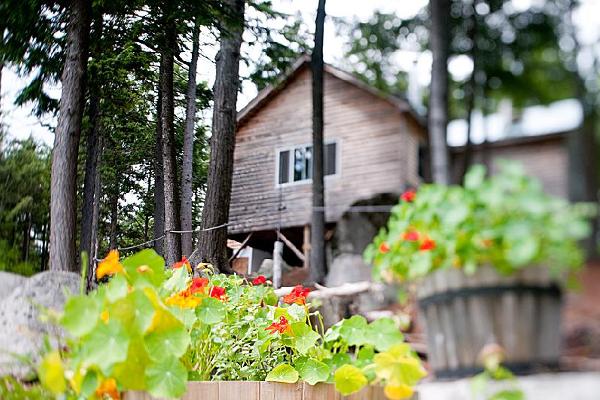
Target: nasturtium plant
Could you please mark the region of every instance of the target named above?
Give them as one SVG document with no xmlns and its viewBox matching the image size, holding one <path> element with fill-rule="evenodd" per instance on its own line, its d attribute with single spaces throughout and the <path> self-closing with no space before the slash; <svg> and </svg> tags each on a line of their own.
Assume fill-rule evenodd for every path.
<svg viewBox="0 0 600 400">
<path fill-rule="evenodd" d="M 525 175 L 522 168 L 517 164 L 505 162 L 501 164 L 499 172 L 486 179 L 486 169 L 479 165 L 473 166 L 466 175 L 464 186 L 428 184 L 420 187 L 418 191 L 408 191 L 402 195 L 399 204 L 393 208 L 387 227 L 383 228 L 365 251 L 365 260 L 373 265 L 375 276 L 386 281 L 396 280 L 404 282 L 421 278 L 437 270 L 447 268 L 458 268 L 471 275 L 481 266 L 490 265 L 501 274 L 507 275 L 526 267 L 542 265 L 548 266 L 555 276 L 574 271 L 582 265 L 583 257 L 579 242 L 590 233 L 589 219 L 596 211 L 592 204 L 571 204 L 564 200 L 545 194 L 539 181 Z"/>
<path fill-rule="evenodd" d="M 417 380 L 424 376 L 424 371 L 418 359 L 405 343 L 396 323 L 391 319 L 382 319 L 369 323 L 360 315 L 342 321 L 325 331 L 320 313 L 314 310 L 308 300 L 309 289 L 297 285 L 280 300 L 264 277 L 258 277 L 249 282 L 240 276 L 214 274 L 209 266 L 196 271 L 200 276 L 194 276 L 192 267 L 185 259 L 166 269 L 161 257 L 151 250 L 145 250 L 121 261 L 115 251 L 99 264 L 100 277 L 106 282 L 87 295 L 74 296 L 68 300 L 59 321 L 70 336 L 64 348 L 50 352 L 43 358 L 38 371 L 40 380 L 47 392 L 68 399 L 109 398 L 116 399 L 121 391 L 132 390 L 145 391 L 156 397 L 173 398 L 182 396 L 189 380 L 260 380 L 290 383 L 302 380 L 312 385 L 322 382 L 332 382 L 343 395 L 358 391 L 369 383 L 386 385 L 386 391 L 397 397 L 399 386 L 410 396 Z"/>
</svg>

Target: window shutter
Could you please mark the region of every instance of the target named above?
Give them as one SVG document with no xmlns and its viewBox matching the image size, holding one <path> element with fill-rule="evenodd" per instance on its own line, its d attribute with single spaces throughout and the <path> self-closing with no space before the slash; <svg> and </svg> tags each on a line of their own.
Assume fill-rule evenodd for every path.
<svg viewBox="0 0 600 400">
<path fill-rule="evenodd" d="M 289 182 L 290 152 L 288 151 L 281 151 L 279 154 L 279 171 L 278 180 L 279 184 L 281 184 Z"/>
<path fill-rule="evenodd" d="M 337 164 L 336 155 L 336 143 L 329 143 L 325 145 L 324 164 L 325 164 L 324 173 L 326 175 L 332 175 L 336 174 L 336 162 Z"/>
</svg>

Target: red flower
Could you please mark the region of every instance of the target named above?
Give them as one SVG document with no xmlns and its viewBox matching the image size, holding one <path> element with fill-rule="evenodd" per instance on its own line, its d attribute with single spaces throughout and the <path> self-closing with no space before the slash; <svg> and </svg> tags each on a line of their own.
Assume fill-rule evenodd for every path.
<svg viewBox="0 0 600 400">
<path fill-rule="evenodd" d="M 413 230 L 409 230 L 403 234 L 403 240 L 410 241 L 418 241 L 419 239 L 419 234 L 418 232 Z"/>
<path fill-rule="evenodd" d="M 436 246 L 436 244 L 434 240 L 427 238 L 421 243 L 421 244 L 419 248 L 420 250 L 425 251 L 431 250 L 435 248 Z"/>
<path fill-rule="evenodd" d="M 264 329 L 269 330 L 271 334 L 274 334 L 275 332 L 284 333 L 290 329 L 290 327 L 287 320 L 284 316 L 281 316 L 279 322 L 275 322 L 270 325 L 270 326 Z"/>
<path fill-rule="evenodd" d="M 215 299 L 223 300 L 226 294 L 226 289 L 222 287 L 216 286 L 215 286 L 210 289 L 210 294 L 209 292 L 210 297 L 217 298 Z"/>
<path fill-rule="evenodd" d="M 414 201 L 416 196 L 416 192 L 415 191 L 411 189 L 412 190 L 408 190 L 403 193 L 402 194 L 400 198 L 401 198 L 401 200 L 408 202 L 412 202 Z"/>
<path fill-rule="evenodd" d="M 177 262 L 174 264 L 173 264 L 172 268 L 175 269 L 182 268 L 180 267 L 185 266 L 189 272 L 190 270 L 191 272 L 191 265 L 185 256 L 183 256 L 181 260 L 182 261 Z"/>
<path fill-rule="evenodd" d="M 203 292 L 205 287 L 209 284 L 209 280 L 205 278 L 194 278 L 190 286 L 190 290 L 192 294 L 200 292 Z"/>
<path fill-rule="evenodd" d="M 390 251 L 390 247 L 389 246 L 386 242 L 382 242 L 379 247 L 379 252 L 383 254 L 388 253 Z"/>
<path fill-rule="evenodd" d="M 306 298 L 310 292 L 310 288 L 304 288 L 301 284 L 294 287 L 291 293 L 283 297 L 284 303 L 288 304 L 292 304 L 294 303 L 302 305 L 306 304 Z"/>
<path fill-rule="evenodd" d="M 266 277 L 262 275 L 257 276 L 252 282 L 252 285 L 259 285 L 266 284 Z"/>
</svg>

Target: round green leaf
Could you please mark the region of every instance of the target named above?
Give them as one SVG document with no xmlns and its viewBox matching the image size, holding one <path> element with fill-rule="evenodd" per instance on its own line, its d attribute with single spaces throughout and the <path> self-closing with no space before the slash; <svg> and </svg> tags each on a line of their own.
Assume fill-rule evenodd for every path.
<svg viewBox="0 0 600 400">
<path fill-rule="evenodd" d="M 179 398 L 185 393 L 187 380 L 187 370 L 177 358 L 170 355 L 163 359 L 159 362 L 149 365 L 145 372 L 146 387 L 148 392 L 155 397 Z"/>
<path fill-rule="evenodd" d="M 117 301 L 109 307 L 109 318 L 115 318 L 121 321 L 128 330 L 133 330 L 139 334 L 144 334 L 149 328 L 155 313 L 154 307 L 152 303 L 148 298 L 143 291 L 135 290 L 124 298 Z"/>
<path fill-rule="evenodd" d="M 358 315 L 352 317 L 343 321 L 340 328 L 340 335 L 350 346 L 357 345 L 362 345 L 367 343 L 366 335 L 368 326 L 365 318 Z"/>
<path fill-rule="evenodd" d="M 122 274 L 117 274 L 111 278 L 110 282 L 106 286 L 106 290 L 105 294 L 107 300 L 111 303 L 123 298 L 127 295 L 128 291 L 128 284 L 126 279 Z"/>
<path fill-rule="evenodd" d="M 368 382 L 366 377 L 360 369 L 350 364 L 346 364 L 336 370 L 334 377 L 335 387 L 338 392 L 345 396 L 357 392 L 367 385 Z"/>
<path fill-rule="evenodd" d="M 146 249 L 124 259 L 122 263 L 129 277 L 135 282 L 139 280 L 150 282 L 157 288 L 165 280 L 165 260 L 152 249 Z M 143 266 L 148 266 L 150 270 L 142 271 L 137 268 Z"/>
<path fill-rule="evenodd" d="M 146 347 L 151 358 L 155 360 L 161 359 L 169 356 L 180 357 L 185 353 L 190 342 L 190 337 L 183 323 L 174 316 L 167 310 L 159 309 L 157 312 L 159 322 L 157 322 L 154 329 L 144 337 Z"/>
<path fill-rule="evenodd" d="M 143 390 L 146 388 L 145 377 L 145 370 L 150 362 L 150 358 L 147 352 L 141 337 L 137 337 L 132 340 L 129 347 L 127 358 L 124 362 L 115 365 L 113 375 L 119 382 L 123 389 L 134 390 Z"/>
<path fill-rule="evenodd" d="M 306 317 L 306 312 L 304 307 L 294 303 L 295 304 L 292 304 L 286 309 L 289 315 L 293 321 L 305 321 Z"/>
<path fill-rule="evenodd" d="M 225 318 L 226 310 L 224 304 L 220 300 L 213 298 L 206 298 L 202 300 L 202 302 L 196 309 L 196 314 L 199 319 L 204 323 L 212 325 L 221 322 Z"/>
<path fill-rule="evenodd" d="M 305 358 L 300 362 L 296 362 L 295 366 L 299 373 L 301 379 L 305 381 L 311 385 L 321 382 L 327 381 L 330 371 L 329 367 L 324 363 L 315 359 L 309 358 Z"/>
<path fill-rule="evenodd" d="M 64 314 L 61 319 L 61 323 L 73 336 L 80 337 L 87 334 L 93 330 L 97 323 L 100 312 L 100 306 L 98 302 L 95 298 L 83 295 L 79 296 L 70 297 L 65 305 Z"/>
<path fill-rule="evenodd" d="M 310 348 L 312 348 L 320 337 L 317 333 L 310 328 L 305 322 L 295 322 L 290 325 L 293 333 L 293 346 L 302 354 L 306 354 Z"/>
<path fill-rule="evenodd" d="M 83 353 L 87 362 L 98 366 L 103 372 L 107 373 L 115 363 L 122 362 L 127 358 L 127 354 L 130 338 L 122 324 L 118 320 L 110 319 L 108 324 L 100 323 L 88 336 L 83 339 Z"/>
<path fill-rule="evenodd" d="M 299 378 L 299 373 L 291 365 L 287 364 L 281 364 L 272 369 L 264 380 L 268 381 L 288 383 L 293 383 L 297 382 Z"/>
<path fill-rule="evenodd" d="M 376 320 L 369 325 L 367 332 L 367 339 L 369 343 L 374 346 L 377 351 L 387 351 L 390 347 L 403 341 L 403 336 L 392 319 L 388 318 L 382 318 L 377 320 Z"/>
</svg>

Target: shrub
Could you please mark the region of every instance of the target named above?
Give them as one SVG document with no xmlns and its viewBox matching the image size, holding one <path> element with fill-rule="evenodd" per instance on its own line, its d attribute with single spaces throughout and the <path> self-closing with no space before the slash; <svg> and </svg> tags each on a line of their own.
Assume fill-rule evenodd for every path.
<svg viewBox="0 0 600 400">
<path fill-rule="evenodd" d="M 307 298 L 309 290 L 298 285 L 281 302 L 263 277 L 249 283 L 239 276 L 213 275 L 209 266 L 203 266 L 202 277 L 192 277 L 190 265 L 185 259 L 166 270 L 162 258 L 150 249 L 121 260 L 115 250 L 98 265 L 97 277 L 111 276 L 110 280 L 91 293 L 70 298 L 59 321 L 71 336 L 64 347 L 48 353 L 39 366 L 39 379 L 47 391 L 70 398 L 117 397 L 122 390 L 144 390 L 157 397 L 179 397 L 185 392 L 187 380 L 262 380 L 282 382 L 295 382 L 300 379 L 312 384 L 320 382 L 334 382 L 337 390 L 346 395 L 357 391 L 369 383 L 383 383 L 389 397 L 399 399 L 411 396 L 414 385 L 426 374 L 418 358 L 405 342 L 393 319 L 381 319 L 369 324 L 363 317 L 357 316 L 344 320 L 324 332 L 319 312 L 312 310 Z"/>
<path fill-rule="evenodd" d="M 583 264 L 583 254 L 577 242 L 591 233 L 588 219 L 596 211 L 590 204 L 570 204 L 566 201 L 545 194 L 539 182 L 525 175 L 520 167 L 513 164 L 505 163 L 498 174 L 486 179 L 486 169 L 482 166 L 473 166 L 466 176 L 464 187 L 430 184 L 421 186 L 417 192 L 411 191 L 404 194 L 399 204 L 393 208 L 387 227 L 381 230 L 364 254 L 366 260 L 374 265 L 376 276 L 386 279 L 411 280 L 422 277 L 436 270 L 446 268 L 460 268 L 470 275 L 481 265 L 492 265 L 500 274 L 509 274 L 526 267 L 536 265 L 547 265 L 555 275 L 575 270 Z"/>
</svg>

